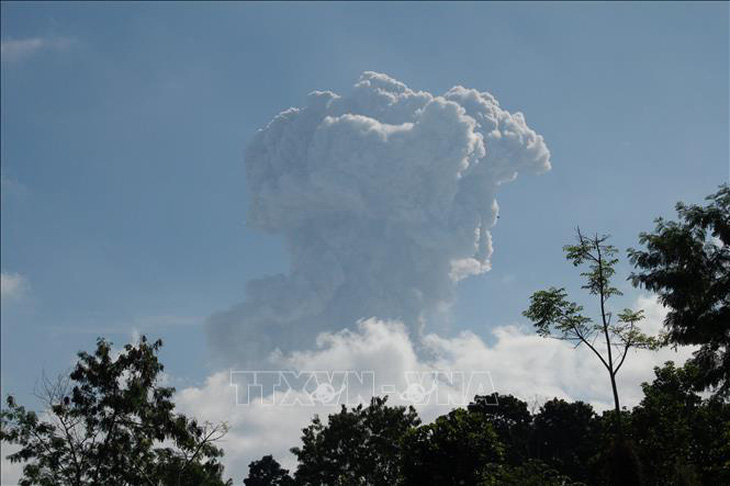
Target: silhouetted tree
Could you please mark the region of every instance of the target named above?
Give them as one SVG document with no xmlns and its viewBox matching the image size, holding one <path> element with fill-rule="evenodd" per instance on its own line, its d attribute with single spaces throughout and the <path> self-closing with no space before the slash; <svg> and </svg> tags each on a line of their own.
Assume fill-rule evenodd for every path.
<svg viewBox="0 0 730 486">
<path fill-rule="evenodd" d="M 376 485 L 395 485 L 400 475 L 401 442 L 404 435 L 420 423 L 416 411 L 411 407 L 391 407 L 386 404 L 387 398 L 375 397 L 367 408 L 360 405 L 349 410 L 343 405 L 339 413 L 330 415 L 326 426 L 316 415 L 310 425 L 303 430 L 302 445 L 291 450 L 297 457 L 299 462 L 295 477 L 298 484 L 309 485 L 355 485 L 359 484 Z"/>
<path fill-rule="evenodd" d="M 534 420 L 531 448 L 535 457 L 575 480 L 586 481 L 591 475 L 591 467 L 600 452 L 600 425 L 593 409 L 590 405 L 579 401 L 571 403 L 560 399 L 554 399 L 543 404 Z"/>
<path fill-rule="evenodd" d="M 530 457 L 529 445 L 532 428 L 531 427 L 532 417 L 528 409 L 527 403 L 511 395 L 503 395 L 496 393 L 489 396 L 477 396 L 468 407 L 469 412 L 483 414 L 492 426 L 504 448 L 504 459 L 508 464 L 517 465 L 521 464 Z"/>
<path fill-rule="evenodd" d="M 645 395 L 641 402 L 632 412 L 632 429 L 646 473 L 648 483 L 652 485 L 675 484 L 727 484 L 730 480 L 730 405 L 716 397 L 704 400 L 692 390 L 698 371 L 692 362 L 678 369 L 672 362 L 668 362 L 662 367 L 656 367 L 654 382 L 641 384 Z"/>
<path fill-rule="evenodd" d="M 244 481 L 245 486 L 292 486 L 295 484 L 293 478 L 289 475 L 289 471 L 282 468 L 280 464 L 270 455 L 265 455 L 260 460 L 249 463 L 249 475 Z"/>
<path fill-rule="evenodd" d="M 479 483 L 481 478 L 489 472 L 489 465 L 501 462 L 503 457 L 503 448 L 492 425 L 485 414 L 461 409 L 456 409 L 448 414 L 437 418 L 434 422 L 410 431 L 405 438 L 403 456 L 403 485 L 473 485 Z"/>
<path fill-rule="evenodd" d="M 700 388 L 715 387 L 718 393 L 727 397 L 730 393 L 730 188 L 724 184 L 717 193 L 710 195 L 706 206 L 677 204 L 678 221 L 666 221 L 661 218 L 656 219 L 654 233 L 640 233 L 639 241 L 646 249 L 629 251 L 630 258 L 637 270 L 631 277 L 633 283 L 657 293 L 662 304 L 670 308 L 665 320 L 668 342 L 672 344 L 700 345 L 693 358 L 698 370 L 697 383 Z"/>
<path fill-rule="evenodd" d="M 209 486 L 231 484 L 222 480 L 223 467 L 217 460 L 224 454 L 215 444 L 226 432 L 226 424 L 200 424 L 194 419 L 175 413 L 172 399 L 174 388 L 159 386 L 159 374 L 164 369 L 157 356 L 162 341 L 150 343 L 143 336 L 137 344 L 128 344 L 118 353 L 113 352 L 111 343 L 99 338 L 94 354 L 79 352 L 79 360 L 70 376 L 54 382 L 46 380 L 44 388 L 38 396 L 45 401 L 45 410 L 39 414 L 19 405 L 11 395 L 7 399 L 7 408 L 0 412 L 2 427 L 0 434 L 1 440 L 21 446 L 18 451 L 8 456 L 11 462 L 25 462 L 20 485 L 75 485 L 108 484 Z"/>
<path fill-rule="evenodd" d="M 639 405 L 632 412 L 632 429 L 636 431 L 637 443 L 640 448 L 643 461 L 650 473 L 648 479 L 651 484 L 671 484 L 675 466 L 686 466 L 691 459 L 691 451 L 693 447 L 693 418 L 701 402 L 701 398 L 691 391 L 691 375 L 685 370 L 676 368 L 670 361 L 662 368 L 655 368 L 656 378 L 652 384 L 643 383 L 644 397 Z"/>
</svg>

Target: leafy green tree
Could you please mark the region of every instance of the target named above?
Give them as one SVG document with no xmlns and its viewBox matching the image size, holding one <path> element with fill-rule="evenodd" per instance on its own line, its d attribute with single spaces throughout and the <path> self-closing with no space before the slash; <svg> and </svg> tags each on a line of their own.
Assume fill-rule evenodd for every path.
<svg viewBox="0 0 730 486">
<path fill-rule="evenodd" d="M 413 407 L 391 407 L 386 404 L 387 398 L 374 397 L 367 408 L 360 405 L 349 410 L 344 405 L 339 413 L 330 415 L 326 426 L 317 415 L 310 425 L 303 430 L 302 446 L 290 450 L 297 456 L 299 463 L 294 477 L 299 485 L 354 485 L 363 484 L 379 486 L 396 484 L 400 474 L 401 443 L 404 434 L 421 423 Z"/>
<path fill-rule="evenodd" d="M 434 422 L 409 431 L 404 441 L 403 464 L 404 485 L 472 485 L 477 484 L 492 464 L 501 462 L 503 458 L 503 448 L 493 427 L 486 415 L 478 411 L 474 412 L 459 408 L 438 418 Z"/>
<path fill-rule="evenodd" d="M 697 446 L 698 453 L 696 454 L 699 472 L 704 484 L 730 484 L 730 403 L 719 396 L 713 396 L 704 400 L 695 417 L 694 435 Z"/>
<path fill-rule="evenodd" d="M 113 352 L 111 343 L 99 338 L 94 354 L 80 352 L 78 362 L 69 377 L 53 382 L 47 380 L 40 396 L 45 402 L 46 409 L 40 414 L 19 405 L 11 395 L 7 399 L 7 408 L 0 412 L 2 441 L 19 445 L 20 449 L 7 457 L 12 462 L 25 462 L 20 485 L 89 485 L 93 484 L 134 485 L 164 485 L 208 486 L 228 484 L 221 477 L 224 468 L 217 460 L 224 454 L 215 444 L 226 432 L 225 424 L 202 424 L 174 411 L 173 388 L 159 386 L 159 375 L 163 368 L 157 357 L 162 341 L 150 343 L 143 336 L 138 343 L 126 345 L 118 354 Z"/>
<path fill-rule="evenodd" d="M 705 400 L 692 390 L 699 370 L 692 362 L 678 369 L 671 361 L 654 369 L 656 377 L 652 383 L 641 384 L 645 395 L 640 403 L 631 413 L 631 428 L 643 463 L 648 484 L 654 485 L 675 484 L 730 484 L 730 405 L 715 397 Z"/>
<path fill-rule="evenodd" d="M 521 464 L 530 457 L 529 447 L 532 430 L 532 418 L 527 403 L 511 395 L 503 395 L 496 393 L 489 396 L 476 396 L 473 402 L 468 407 L 469 412 L 483 414 L 492 426 L 504 448 L 504 459 L 508 464 L 517 465 Z"/>
<path fill-rule="evenodd" d="M 667 362 L 663 368 L 655 368 L 656 378 L 652 384 L 643 383 L 644 397 L 639 405 L 632 412 L 631 424 L 635 434 L 645 468 L 649 484 L 671 484 L 675 467 L 687 466 L 690 459 L 693 440 L 693 417 L 701 403 L 701 398 L 691 391 L 690 381 L 691 377 L 687 370 L 675 368 L 672 362 Z"/>
<path fill-rule="evenodd" d="M 697 383 L 700 388 L 714 387 L 719 394 L 730 397 L 730 188 L 726 183 L 717 193 L 710 195 L 706 206 L 676 204 L 678 221 L 666 221 L 661 218 L 656 219 L 654 232 L 640 234 L 639 241 L 646 248 L 629 250 L 630 259 L 638 270 L 630 276 L 634 284 L 657 293 L 662 304 L 670 308 L 665 321 L 668 342 L 677 345 L 700 345 L 694 355 L 694 361 L 698 368 Z"/>
<path fill-rule="evenodd" d="M 544 403 L 534 419 L 532 439 L 532 445 L 533 457 L 543 462 L 575 480 L 586 481 L 592 476 L 592 466 L 600 452 L 600 425 L 593 409 L 590 405 L 579 401 L 571 403 L 557 398 Z"/>
<path fill-rule="evenodd" d="M 588 267 L 581 274 L 585 279 L 585 284 L 581 287 L 598 298 L 598 317 L 597 322 L 585 315 L 583 306 L 569 300 L 565 289 L 552 287 L 547 290 L 538 291 L 531 296 L 529 308 L 522 314 L 533 322 L 539 335 L 569 341 L 577 347 L 586 346 L 598 359 L 609 375 L 616 416 L 616 428 L 617 436 L 622 437 L 621 409 L 616 377 L 624 363 L 630 349 L 655 347 L 656 341 L 640 331 L 638 324 L 643 318 L 643 310 L 625 309 L 614 316 L 607 306 L 607 301 L 614 296 L 623 295 L 619 289 L 611 285 L 611 279 L 615 273 L 615 266 L 618 262 L 616 248 L 605 243 L 609 236 L 599 236 L 587 237 L 577 230 L 577 244 L 564 246 L 566 257 L 575 267 L 582 266 Z M 596 344 L 596 340 L 600 340 L 601 345 Z"/>
<path fill-rule="evenodd" d="M 280 464 L 270 455 L 265 455 L 260 460 L 249 463 L 249 475 L 244 481 L 245 486 L 293 486 L 295 483 L 288 470 L 282 468 Z"/>
</svg>

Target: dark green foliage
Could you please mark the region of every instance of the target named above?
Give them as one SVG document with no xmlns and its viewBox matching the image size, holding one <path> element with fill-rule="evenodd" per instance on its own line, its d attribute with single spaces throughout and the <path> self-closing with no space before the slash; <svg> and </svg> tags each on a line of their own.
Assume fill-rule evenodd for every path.
<svg viewBox="0 0 730 486">
<path fill-rule="evenodd" d="M 25 462 L 21 484 L 59 485 L 115 484 L 223 485 L 222 467 L 218 461 L 223 452 L 214 443 L 226 433 L 225 425 L 200 424 L 195 420 L 174 412 L 173 388 L 158 386 L 159 373 L 164 369 L 157 356 L 162 341 L 150 343 L 143 337 L 139 343 L 126 345 L 120 353 L 115 354 L 109 342 L 99 338 L 95 354 L 79 353 L 79 360 L 70 377 L 51 382 L 46 380 L 43 392 L 38 396 L 45 401 L 46 410 L 40 415 L 17 404 L 11 395 L 7 399 L 7 408 L 2 411 L 1 441 L 17 444 L 21 450 L 8 456 L 11 462 Z"/>
<path fill-rule="evenodd" d="M 410 431 L 404 441 L 403 469 L 404 485 L 466 485 L 477 484 L 490 464 L 502 462 L 503 448 L 486 414 L 460 409 L 456 409 L 446 415 L 439 417 L 432 423 Z"/>
<path fill-rule="evenodd" d="M 694 456 L 697 460 L 699 474 L 705 484 L 730 484 L 730 403 L 716 396 L 715 396 L 703 401 L 694 418 L 693 441 L 696 445 L 696 451 Z"/>
<path fill-rule="evenodd" d="M 203 462 L 200 459 L 187 463 L 187 459 L 172 450 L 162 451 L 155 464 L 150 466 L 151 472 L 146 474 L 150 480 L 162 485 L 191 486 L 230 486 L 234 483 L 230 480 L 224 481 L 222 477 L 224 470 L 223 465 L 215 461 L 208 460 Z"/>
<path fill-rule="evenodd" d="M 531 448 L 535 457 L 564 474 L 576 480 L 587 481 L 591 474 L 591 465 L 600 451 L 600 430 L 598 420 L 592 407 L 585 403 L 579 401 L 570 403 L 560 399 L 554 399 L 545 403 L 534 418 Z"/>
<path fill-rule="evenodd" d="M 691 390 L 693 367 L 679 368 L 669 364 L 656 369 L 656 379 L 650 384 L 643 384 L 644 400 L 632 411 L 621 411 L 626 433 L 622 439 L 614 435 L 615 411 L 606 412 L 599 418 L 589 404 L 555 399 L 548 401 L 533 416 L 525 402 L 509 395 L 477 396 L 467 409 L 456 409 L 423 426 L 412 409 L 387 406 L 385 399 L 374 399 L 369 407 L 358 407 L 331 415 L 325 424 L 318 417 L 304 430 L 302 446 L 293 450 L 300 461 L 293 484 L 316 485 L 490 485 L 565 485 L 656 486 L 661 485 L 730 484 L 730 406 L 716 397 L 703 399 Z M 269 455 L 253 463 L 247 485 L 292 484 L 288 475 Z"/>
<path fill-rule="evenodd" d="M 643 467 L 637 454 L 634 444 L 629 440 L 624 438 L 613 440 L 605 459 L 605 469 L 604 473 L 606 480 L 606 484 L 613 486 L 641 486 L 644 484 L 643 475 Z"/>
<path fill-rule="evenodd" d="M 692 484 L 696 479 L 708 484 L 727 484 L 730 480 L 730 404 L 724 403 L 716 397 L 704 400 L 692 390 L 697 371 L 696 366 L 689 364 L 682 368 L 675 367 L 673 363 L 669 362 L 660 368 L 655 368 L 656 377 L 652 384 L 643 383 L 644 397 L 639 405 L 633 409 L 631 427 L 641 460 L 645 468 L 647 483 L 653 485 L 681 483 Z"/>
<path fill-rule="evenodd" d="M 289 474 L 288 470 L 282 468 L 280 464 L 270 455 L 265 455 L 260 460 L 249 463 L 249 475 L 244 481 L 245 486 L 293 486 L 295 483 Z"/>
<path fill-rule="evenodd" d="M 677 204 L 678 221 L 655 220 L 655 230 L 651 233 L 641 233 L 639 241 L 645 248 L 641 250 L 629 250 L 630 259 L 637 269 L 631 276 L 634 285 L 641 286 L 658 294 L 661 302 L 670 309 L 665 321 L 668 343 L 700 345 L 700 349 L 693 355 L 698 372 L 696 384 L 701 388 L 716 387 L 718 394 L 730 396 L 730 261 L 730 187 L 723 184 L 718 192 L 708 197 L 707 206 Z"/>
<path fill-rule="evenodd" d="M 373 398 L 369 407 L 358 406 L 349 410 L 344 405 L 339 413 L 330 415 L 326 425 L 316 416 L 307 428 L 303 429 L 302 446 L 291 449 L 300 461 L 294 477 L 298 483 L 304 485 L 354 485 L 358 484 L 377 485 L 394 485 L 400 476 L 401 441 L 404 435 L 420 423 L 415 410 L 411 407 L 390 407 L 386 405 L 387 398 Z"/>
<path fill-rule="evenodd" d="M 520 465 L 531 456 L 529 447 L 532 430 L 532 417 L 528 409 L 527 403 L 510 395 L 501 395 L 496 393 L 490 396 L 477 396 L 468 408 L 469 413 L 482 414 L 492 426 L 504 448 L 504 459 L 506 463 L 513 465 Z"/>
<path fill-rule="evenodd" d="M 676 464 L 685 462 L 691 456 L 693 428 L 692 418 L 701 402 L 700 397 L 691 392 L 688 374 L 685 370 L 675 368 L 672 363 L 667 363 L 664 368 L 656 368 L 656 380 L 651 384 L 644 384 L 644 397 L 640 405 L 635 408 L 632 414 L 632 427 L 638 434 L 637 440 L 642 452 L 643 460 L 651 474 L 649 479 L 652 484 L 668 482 Z"/>
</svg>

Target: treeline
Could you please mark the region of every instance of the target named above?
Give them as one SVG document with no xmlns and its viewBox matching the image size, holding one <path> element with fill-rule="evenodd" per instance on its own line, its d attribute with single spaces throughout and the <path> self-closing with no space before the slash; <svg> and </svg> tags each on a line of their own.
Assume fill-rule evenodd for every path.
<svg viewBox="0 0 730 486">
<path fill-rule="evenodd" d="M 622 413 L 624 437 L 619 443 L 613 434 L 616 417 L 613 410 L 598 415 L 588 403 L 554 399 L 546 402 L 533 414 L 526 402 L 509 395 L 478 397 L 467 407 L 456 409 L 428 424 L 421 424 L 414 408 L 388 406 L 385 398 L 374 398 L 368 407 L 343 408 L 324 422 L 317 418 L 303 431 L 302 444 L 292 449 L 299 463 L 292 475 L 269 455 L 251 463 L 249 476 L 243 481 L 247 486 L 292 485 L 575 485 L 582 484 L 711 485 L 730 484 L 730 404 L 716 396 L 703 398 L 693 390 L 697 371 L 691 364 L 680 368 L 669 362 L 656 369 L 654 382 L 642 384 L 644 395 L 639 405 Z"/>
</svg>

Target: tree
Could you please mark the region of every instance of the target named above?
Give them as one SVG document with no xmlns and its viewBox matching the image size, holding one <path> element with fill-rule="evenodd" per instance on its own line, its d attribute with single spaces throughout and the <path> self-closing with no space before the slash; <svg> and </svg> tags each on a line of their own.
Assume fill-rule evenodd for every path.
<svg viewBox="0 0 730 486">
<path fill-rule="evenodd" d="M 730 405 L 715 397 L 704 400 L 692 389 L 699 369 L 691 362 L 682 367 L 677 367 L 670 361 L 663 366 L 654 368 L 655 378 L 653 383 L 642 383 L 644 396 L 641 402 L 631 413 L 631 426 L 641 459 L 645 467 L 648 484 L 654 485 L 673 484 L 712 484 L 728 484 L 730 479 Z"/>
<path fill-rule="evenodd" d="M 544 403 L 534 419 L 532 441 L 532 449 L 534 457 L 554 468 L 575 480 L 586 481 L 591 473 L 590 466 L 600 451 L 600 434 L 598 420 L 592 407 L 588 404 L 579 401 L 571 403 L 557 398 Z"/>
<path fill-rule="evenodd" d="M 503 458 L 503 448 L 487 416 L 478 411 L 472 412 L 460 408 L 452 411 L 448 414 L 437 418 L 434 422 L 410 431 L 404 440 L 403 467 L 404 485 L 473 485 L 478 483 L 483 476 L 489 472 L 490 465 L 501 462 Z"/>
<path fill-rule="evenodd" d="M 658 294 L 661 303 L 670 309 L 664 321 L 668 343 L 682 345 L 700 345 L 693 358 L 699 371 L 697 382 L 699 388 L 714 388 L 721 395 L 730 397 L 730 188 L 726 183 L 714 194 L 707 197 L 707 206 L 676 204 L 678 221 L 666 221 L 661 218 L 656 219 L 654 233 L 640 233 L 639 241 L 646 248 L 629 250 L 629 256 L 637 271 L 630 276 L 634 285 L 643 287 Z"/>
<path fill-rule="evenodd" d="M 202 424 L 174 411 L 173 388 L 159 386 L 159 375 L 164 369 L 157 356 L 162 341 L 150 343 L 143 336 L 138 343 L 126 345 L 118 354 L 113 352 L 111 343 L 99 338 L 94 354 L 80 352 L 78 362 L 69 376 L 56 381 L 44 380 L 44 389 L 37 395 L 44 400 L 45 410 L 39 414 L 18 404 L 12 396 L 7 396 L 7 408 L 0 412 L 2 426 L 0 440 L 20 445 L 20 450 L 8 456 L 10 462 L 25 462 L 21 485 L 71 485 L 104 484 L 127 485 L 227 485 L 221 478 L 223 467 L 217 460 L 224 454 L 215 444 L 226 432 L 225 424 Z"/>
<path fill-rule="evenodd" d="M 619 395 L 616 383 L 616 377 L 624 363 L 630 349 L 655 347 L 655 341 L 640 331 L 637 325 L 643 318 L 643 310 L 625 309 L 617 315 L 617 319 L 613 322 L 613 314 L 606 305 L 608 300 L 613 296 L 621 295 L 621 291 L 611 285 L 611 279 L 615 273 L 615 266 L 618 261 L 616 248 L 605 243 L 609 236 L 600 236 L 586 237 L 577 229 L 577 245 L 566 245 L 563 249 L 568 260 L 575 266 L 587 266 L 587 270 L 581 273 L 586 282 L 582 287 L 598 298 L 599 310 L 597 322 L 583 314 L 583 307 L 567 299 L 567 293 L 564 288 L 552 288 L 534 293 L 530 299 L 530 307 L 522 314 L 533 322 L 539 335 L 569 341 L 577 347 L 584 345 L 597 357 L 609 375 L 616 416 L 616 431 L 618 438 L 622 437 L 621 414 Z M 602 346 L 595 344 L 600 337 Z"/>
<path fill-rule="evenodd" d="M 490 396 L 476 396 L 467 409 L 472 413 L 483 414 L 487 420 L 492 426 L 504 448 L 504 458 L 507 463 L 513 465 L 520 465 L 531 455 L 529 446 L 532 429 L 532 418 L 527 403 L 511 395 L 503 395 L 496 393 Z"/>
<path fill-rule="evenodd" d="M 360 405 L 349 410 L 343 405 L 339 413 L 330 415 L 326 426 L 316 415 L 310 425 L 303 430 L 302 445 L 291 450 L 297 457 L 299 462 L 295 477 L 298 484 L 309 485 L 351 485 L 364 484 L 377 486 L 396 484 L 400 474 L 401 441 L 406 432 L 417 426 L 420 422 L 414 407 L 391 407 L 386 404 L 387 398 L 374 397 L 367 408 Z"/>
<path fill-rule="evenodd" d="M 694 419 L 694 435 L 696 447 L 696 455 L 699 472 L 704 484 L 730 484 L 730 402 L 716 395 L 704 400 Z"/>
<path fill-rule="evenodd" d="M 295 483 L 289 474 L 288 470 L 282 468 L 280 464 L 270 455 L 265 455 L 260 460 L 249 463 L 249 475 L 244 481 L 245 486 L 293 486 Z"/>
<path fill-rule="evenodd" d="M 647 469 L 649 484 L 667 484 L 672 483 L 675 467 L 685 468 L 691 464 L 691 453 L 693 442 L 693 418 L 701 402 L 701 398 L 691 391 L 689 384 L 691 377 L 687 370 L 675 368 L 674 364 L 668 361 L 663 368 L 655 368 L 656 378 L 652 384 L 642 383 L 644 396 L 640 404 L 632 412 L 632 428 L 638 432 L 636 435 L 642 461 Z"/>
</svg>

